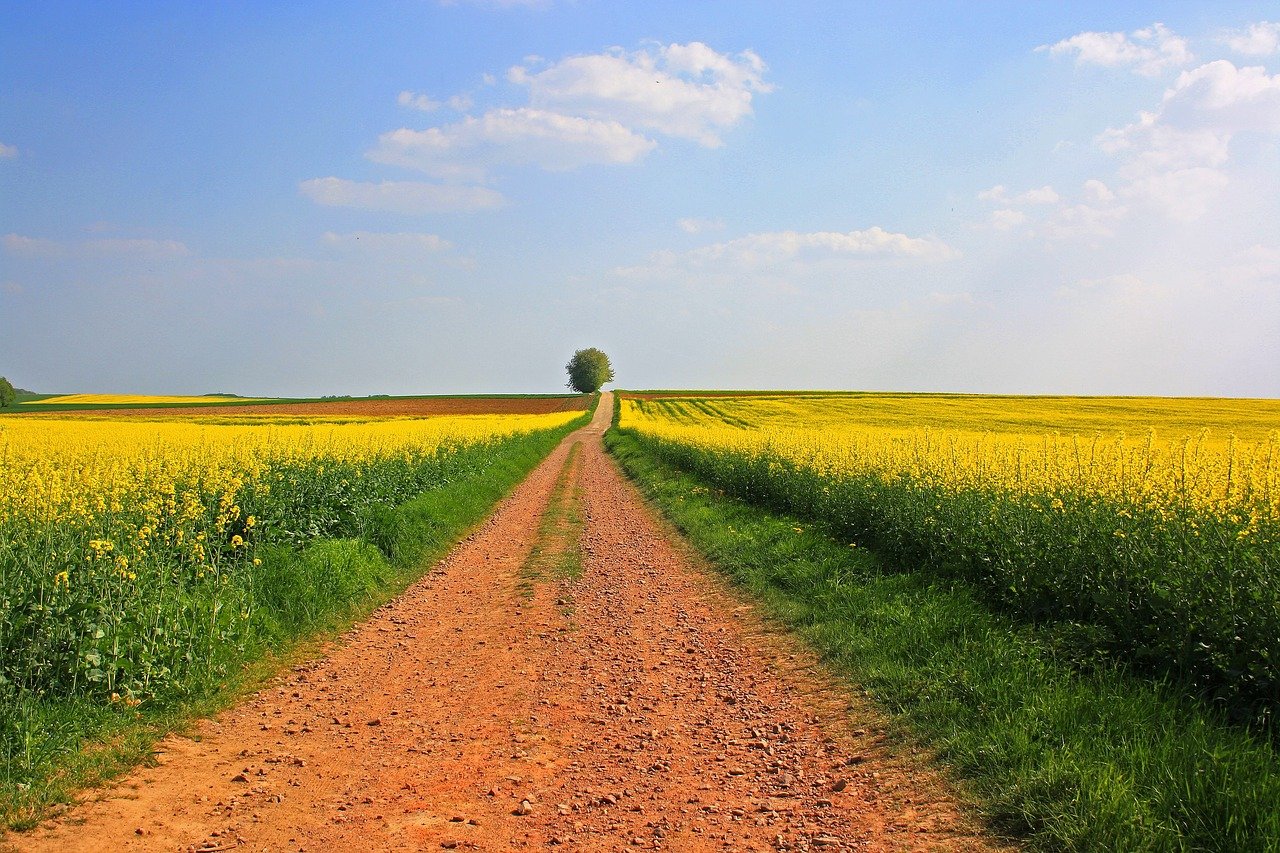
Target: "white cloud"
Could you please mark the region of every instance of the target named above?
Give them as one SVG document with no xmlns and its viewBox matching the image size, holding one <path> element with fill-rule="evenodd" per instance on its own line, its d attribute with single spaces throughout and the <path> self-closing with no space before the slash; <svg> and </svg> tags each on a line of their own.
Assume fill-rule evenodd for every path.
<svg viewBox="0 0 1280 853">
<path fill-rule="evenodd" d="M 1188 222 L 1203 216 L 1230 181 L 1223 167 L 1229 162 L 1231 141 L 1238 133 L 1256 133 L 1271 136 L 1280 135 L 1280 75 L 1268 75 L 1263 67 L 1239 68 L 1227 60 L 1215 60 L 1181 73 L 1165 93 L 1157 110 L 1140 112 L 1138 120 L 1124 127 L 1107 129 L 1094 140 L 1102 151 L 1126 158 L 1119 174 L 1129 182 L 1118 191 L 1120 195 L 1160 207 L 1171 217 Z"/>
<path fill-rule="evenodd" d="M 1148 204 L 1170 218 L 1185 222 L 1192 222 L 1202 217 L 1213 205 L 1230 181 L 1221 170 L 1205 167 L 1196 167 L 1152 173 L 1136 178 L 1121 191 L 1125 197 Z"/>
<path fill-rule="evenodd" d="M 1094 239 L 1114 237 L 1116 225 L 1129 215 L 1129 209 L 1124 206 L 1103 207 L 1084 204 L 1063 204 L 1039 227 L 1039 233 L 1051 240 L 1062 240 L 1078 238 Z"/>
<path fill-rule="evenodd" d="M 1074 54 L 1077 65 L 1095 65 L 1112 68 L 1128 67 L 1145 76 L 1157 76 L 1169 68 L 1180 67 L 1190 64 L 1194 58 L 1185 39 L 1176 35 L 1161 23 L 1126 34 L 1122 32 L 1084 32 L 1050 45 L 1042 45 L 1036 50 L 1047 51 L 1052 55 Z"/>
<path fill-rule="evenodd" d="M 496 108 L 424 129 L 403 127 L 382 134 L 365 156 L 375 162 L 417 170 L 450 183 L 487 184 L 495 167 L 532 164 L 549 171 L 569 171 L 583 166 L 629 164 L 641 160 L 659 145 L 647 132 L 691 139 L 709 148 L 723 145 L 721 135 L 752 114 L 754 95 L 773 90 L 763 79 L 765 64 L 750 50 L 734 55 L 722 54 L 701 43 L 660 45 L 631 52 L 616 47 L 598 54 L 572 56 L 552 63 L 532 55 L 508 71 L 508 79 L 527 90 L 528 104 Z M 438 110 L 443 104 L 427 95 L 405 89 L 396 99 L 403 106 L 429 112 Z M 352 203 L 325 199 L 351 195 L 350 188 L 308 182 L 303 191 L 324 203 Z M 460 93 L 446 100 L 451 110 L 464 114 L 474 106 L 470 93 Z M 484 75 L 485 86 L 497 83 L 491 75 Z"/>
<path fill-rule="evenodd" d="M 36 238 L 14 233 L 9 233 L 0 238 L 0 244 L 7 254 L 30 257 L 56 255 L 61 250 L 61 246 L 58 242 L 43 238 Z"/>
<path fill-rule="evenodd" d="M 1084 194 L 1087 199 L 1097 203 L 1108 204 L 1114 201 L 1116 197 L 1114 192 L 1102 181 L 1095 179 L 1089 179 L 1084 182 L 1083 187 Z"/>
<path fill-rule="evenodd" d="M 986 190 L 981 191 L 977 194 L 978 199 L 1005 205 L 1045 205 L 1057 203 L 1060 199 L 1059 194 L 1049 185 L 1036 189 L 1032 189 L 1015 196 L 1010 196 L 1007 189 L 1004 185 L 997 185 Z"/>
<path fill-rule="evenodd" d="M 972 304 L 974 301 L 972 294 L 966 291 L 933 291 L 926 295 L 924 302 L 928 305 L 941 306 Z"/>
<path fill-rule="evenodd" d="M 1008 199 L 1008 192 L 1006 186 L 1000 184 L 979 192 L 976 197 L 980 200 L 997 203 L 1006 203 Z"/>
<path fill-rule="evenodd" d="M 333 177 L 326 177 L 302 181 L 298 187 L 302 194 L 316 203 L 329 206 L 341 206 L 408 214 L 419 214 L 490 209 L 502 206 L 506 201 L 498 191 L 482 187 L 443 185 L 416 182 L 359 182 Z"/>
<path fill-rule="evenodd" d="M 367 156 L 377 162 L 416 169 L 446 179 L 480 180 L 485 175 L 487 167 L 499 164 L 535 164 L 552 171 L 564 171 L 588 164 L 613 164 L 630 163 L 644 156 L 656 146 L 655 142 L 633 132 L 618 122 L 572 116 L 538 109 L 521 108 L 492 110 L 478 118 L 469 116 L 456 123 L 419 131 L 404 128 L 384 134 Z"/>
<path fill-rule="evenodd" d="M 866 230 L 845 232 L 807 232 L 785 231 L 759 233 L 682 252 L 660 251 L 651 255 L 649 263 L 641 266 L 615 268 L 615 274 L 626 277 L 643 277 L 674 270 L 758 272 L 785 264 L 804 264 L 814 262 L 903 258 L 922 260 L 946 260 L 958 257 L 959 253 L 945 243 L 932 238 L 919 238 L 887 231 L 877 226 Z"/>
<path fill-rule="evenodd" d="M 1272 247 L 1257 244 L 1238 254 L 1231 262 L 1220 270 L 1222 278 L 1234 284 L 1261 285 L 1280 293 L 1280 246 Z"/>
<path fill-rule="evenodd" d="M 1280 51 L 1280 22 L 1264 22 L 1251 23 L 1246 29 L 1227 32 L 1222 40 L 1229 48 L 1237 53 L 1250 56 L 1264 56 Z"/>
<path fill-rule="evenodd" d="M 692 250 L 687 257 L 706 262 L 727 261 L 745 266 L 759 266 L 804 256 L 860 257 L 908 257 L 938 259 L 954 257 L 957 253 L 942 242 L 929 238 L 914 238 L 901 233 L 888 232 L 877 226 L 863 231 L 837 232 L 801 232 L 789 231 L 760 233 Z"/>
<path fill-rule="evenodd" d="M 462 4 L 497 9 L 520 8 L 539 10 L 552 6 L 552 0 L 439 0 L 441 6 L 453 6 Z"/>
<path fill-rule="evenodd" d="M 19 157 L 19 150 L 16 146 L 0 142 L 0 159 L 11 159 Z"/>
<path fill-rule="evenodd" d="M 1160 121 L 1177 127 L 1209 129 L 1219 133 L 1254 131 L 1280 135 L 1280 75 L 1268 75 L 1265 68 L 1258 66 L 1238 68 L 1228 60 L 1216 60 L 1182 73 L 1172 87 L 1165 93 L 1159 115 Z"/>
<path fill-rule="evenodd" d="M 424 93 L 416 93 L 409 90 L 405 90 L 400 92 L 397 98 L 397 103 L 401 106 L 418 110 L 425 112 L 431 112 L 437 110 L 442 104 L 438 101 L 434 100 Z"/>
<path fill-rule="evenodd" d="M 190 249 L 181 241 L 131 238 L 105 238 L 86 241 L 81 245 L 88 251 L 103 254 L 140 256 L 153 258 L 186 256 L 190 254 Z"/>
<path fill-rule="evenodd" d="M 725 222 L 721 219 L 682 218 L 677 221 L 678 227 L 687 234 L 697 234 L 705 232 L 725 230 Z"/>
<path fill-rule="evenodd" d="M 598 54 L 569 57 L 537 72 L 519 65 L 509 70 L 508 79 L 529 89 L 531 105 L 536 108 L 581 115 L 694 140 L 708 148 L 722 145 L 721 134 L 752 114 L 753 95 L 773 90 L 762 78 L 766 67 L 758 55 L 748 50 L 733 56 L 720 53 L 698 41 L 630 52 L 617 48 Z"/>
<path fill-rule="evenodd" d="M 1014 209 L 999 209 L 992 212 L 990 218 L 991 227 L 999 231 L 1009 231 L 1024 223 L 1026 219 L 1026 214 L 1022 211 Z"/>
<path fill-rule="evenodd" d="M 330 247 L 347 251 L 393 252 L 402 253 L 434 253 L 452 248 L 452 244 L 437 235 L 428 233 L 380 233 L 364 231 L 358 231 L 344 234 L 326 232 L 322 237 L 324 244 Z"/>
<path fill-rule="evenodd" d="M 128 256 L 147 259 L 188 256 L 191 250 L 181 241 L 140 238 L 109 238 L 84 241 L 64 241 L 32 237 L 11 233 L 0 239 L 0 244 L 6 253 L 26 257 L 54 257 L 102 255 Z"/>
<path fill-rule="evenodd" d="M 1067 297 L 1076 297 L 1088 294 L 1107 297 L 1114 302 L 1129 303 L 1146 303 L 1169 296 L 1171 292 L 1168 288 L 1159 284 L 1150 282 L 1132 273 L 1127 273 L 1093 278 L 1080 278 L 1071 285 L 1060 288 L 1057 295 Z"/>
</svg>

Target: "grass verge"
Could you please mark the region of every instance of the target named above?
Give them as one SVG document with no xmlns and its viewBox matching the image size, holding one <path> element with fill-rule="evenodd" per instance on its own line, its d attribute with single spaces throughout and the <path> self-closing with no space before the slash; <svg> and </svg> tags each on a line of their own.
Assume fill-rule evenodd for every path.
<svg viewBox="0 0 1280 853">
<path fill-rule="evenodd" d="M 586 423 L 589 413 L 563 427 L 521 437 L 496 446 L 482 467 L 465 470 L 402 504 L 375 509 L 365 521 L 363 538 L 319 538 L 297 549 L 281 545 L 267 550 L 255 578 L 259 631 L 248 644 L 223 650 L 237 664 L 231 677 L 196 678 L 159 700 L 135 708 L 78 697 L 0 696 L 0 725 L 6 733 L 6 752 L 0 765 L 0 827 L 19 830 L 32 827 L 74 797 L 75 791 L 105 783 L 150 757 L 154 743 L 169 732 L 185 730 L 194 720 L 229 706 L 287 665 L 316 654 L 321 644 L 400 593 L 481 520 L 572 430 Z"/>
<path fill-rule="evenodd" d="M 929 745 L 971 792 L 997 830 L 1024 839 L 1033 850 L 1280 851 L 1280 762 L 1273 747 L 1170 688 L 1125 674 L 1117 663 L 1064 660 L 1052 633 L 993 613 L 964 581 L 886 570 L 875 553 L 840 542 L 818 526 L 775 514 L 717 493 L 697 478 L 647 456 L 634 438 L 613 429 L 605 443 L 630 476 L 700 552 L 821 653 L 831 666 L 894 716 L 903 736 Z"/>
<path fill-rule="evenodd" d="M 527 597 L 532 597 L 535 583 L 548 579 L 575 579 L 582 574 L 582 556 L 579 539 L 585 520 L 582 507 L 583 495 L 579 476 L 581 465 L 579 453 L 581 445 L 576 441 L 570 448 L 554 486 L 540 523 L 536 541 L 520 572 L 520 592 Z"/>
</svg>

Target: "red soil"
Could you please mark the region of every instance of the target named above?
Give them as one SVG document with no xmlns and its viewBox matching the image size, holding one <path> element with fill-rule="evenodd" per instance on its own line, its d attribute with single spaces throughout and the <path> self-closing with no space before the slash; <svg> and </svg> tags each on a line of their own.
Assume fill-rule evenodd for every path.
<svg viewBox="0 0 1280 853">
<path fill-rule="evenodd" d="M 589 398 L 585 396 L 567 397 L 434 397 L 344 400 L 298 403 L 272 403 L 233 405 L 208 405 L 150 408 L 112 408 L 85 410 L 84 414 L 137 417 L 200 415 L 232 416 L 237 415 L 382 416 L 414 416 L 492 414 L 537 414 L 585 410 Z"/>
</svg>

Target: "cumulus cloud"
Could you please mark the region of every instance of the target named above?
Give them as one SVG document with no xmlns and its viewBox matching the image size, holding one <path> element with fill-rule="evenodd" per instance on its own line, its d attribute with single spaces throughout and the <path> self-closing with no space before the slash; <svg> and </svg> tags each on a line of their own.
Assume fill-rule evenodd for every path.
<svg viewBox="0 0 1280 853">
<path fill-rule="evenodd" d="M 0 142 L 0 159 L 12 159 L 18 157 L 19 153 L 19 150 L 16 146 Z"/>
<path fill-rule="evenodd" d="M 1101 151 L 1126 158 L 1120 175 L 1129 182 L 1118 191 L 1121 196 L 1137 199 L 1164 209 L 1173 218 L 1189 221 L 1202 216 L 1230 181 L 1222 168 L 1229 160 L 1231 140 L 1240 132 L 1280 136 L 1280 75 L 1268 75 L 1264 67 L 1238 67 L 1226 60 L 1215 60 L 1181 73 L 1154 110 L 1141 112 L 1136 121 L 1123 127 L 1107 129 L 1095 140 Z"/>
<path fill-rule="evenodd" d="M 382 233 L 363 231 L 341 234 L 327 231 L 322 237 L 323 243 L 329 247 L 346 251 L 360 251 L 408 253 L 432 253 L 451 249 L 453 244 L 437 235 L 428 233 L 408 233 L 404 232 Z"/>
<path fill-rule="evenodd" d="M 437 110 L 441 106 L 441 102 L 435 100 L 423 93 L 417 93 L 409 90 L 405 90 L 400 92 L 397 98 L 397 103 L 401 106 L 425 112 L 431 112 Z"/>
<path fill-rule="evenodd" d="M 695 141 L 708 148 L 723 145 L 721 134 L 752 114 L 754 95 L 773 90 L 763 79 L 766 66 L 759 56 L 748 50 L 733 56 L 720 53 L 700 42 L 692 42 L 630 52 L 617 48 L 598 54 L 569 57 L 538 71 L 519 65 L 509 70 L 508 80 L 528 88 L 532 107 L 595 118 Z"/>
<path fill-rule="evenodd" d="M 1159 112 L 1159 121 L 1169 125 L 1194 129 L 1201 128 L 1220 133 L 1254 131 L 1280 135 L 1280 75 L 1268 75 L 1265 68 L 1258 66 L 1238 68 L 1228 60 L 1216 60 L 1180 74 L 1175 84 L 1165 93 Z"/>
<path fill-rule="evenodd" d="M 1251 23 L 1246 29 L 1228 31 L 1222 40 L 1233 52 L 1249 56 L 1265 56 L 1280 51 L 1280 22 L 1264 22 Z"/>
<path fill-rule="evenodd" d="M 301 194 L 319 204 L 407 214 L 421 214 L 492 209 L 505 205 L 505 199 L 499 192 L 485 187 L 442 185 L 418 182 L 360 182 L 333 177 L 305 180 L 298 185 Z"/>
<path fill-rule="evenodd" d="M 765 63 L 753 51 L 723 55 L 701 42 L 655 46 L 630 52 L 616 47 L 597 54 L 572 56 L 553 62 L 531 55 L 509 70 L 506 78 L 527 95 L 527 103 L 493 108 L 478 115 L 465 114 L 474 106 L 470 93 L 457 94 L 443 103 L 425 94 L 405 89 L 396 97 L 400 106 L 433 113 L 445 104 L 462 117 L 426 128 L 401 127 L 381 134 L 365 156 L 373 162 L 419 171 L 452 185 L 469 184 L 469 188 L 402 183 L 361 184 L 332 177 L 303 182 L 302 193 L 320 203 L 412 212 L 493 207 L 502 199 L 485 185 L 491 184 L 496 167 L 531 165 L 550 171 L 568 171 L 590 165 L 621 165 L 639 162 L 660 144 L 650 134 L 694 140 L 707 148 L 723 145 L 722 134 L 752 114 L 754 96 L 773 89 L 764 79 Z M 485 86 L 495 85 L 495 77 L 484 75 Z"/>
<path fill-rule="evenodd" d="M 656 147 L 656 143 L 613 121 L 567 115 L 538 109 L 494 109 L 477 118 L 470 116 L 452 124 L 422 130 L 400 129 L 382 135 L 367 156 L 376 162 L 416 169 L 437 177 L 455 180 L 481 180 L 490 166 L 498 164 L 535 164 L 552 171 L 564 171 L 588 164 L 617 164 L 634 162 Z"/>
<path fill-rule="evenodd" d="M 1076 66 L 1093 65 L 1111 68 L 1129 68 L 1144 76 L 1157 76 L 1170 68 L 1182 67 L 1191 63 L 1194 58 L 1185 39 L 1176 35 L 1160 22 L 1128 34 L 1121 32 L 1084 32 L 1050 45 L 1043 45 L 1036 50 L 1047 51 L 1052 55 L 1075 55 Z"/>
<path fill-rule="evenodd" d="M 722 231 L 725 227 L 725 222 L 721 219 L 682 218 L 677 221 L 677 226 L 683 231 L 688 234 L 697 234 L 712 231 Z"/>
</svg>

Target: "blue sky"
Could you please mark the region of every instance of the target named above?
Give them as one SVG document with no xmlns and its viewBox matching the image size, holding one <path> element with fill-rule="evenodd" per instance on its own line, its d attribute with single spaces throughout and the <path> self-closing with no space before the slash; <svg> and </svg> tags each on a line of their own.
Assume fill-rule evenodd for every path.
<svg viewBox="0 0 1280 853">
<path fill-rule="evenodd" d="M 556 390 L 574 349 L 598 345 L 613 357 L 620 387 L 819 388 L 1280 397 L 1280 5 L 1274 3 L 793 3 L 420 2 L 0 5 L 0 372 L 20 386 L 43 391 L 308 395 Z"/>
</svg>

